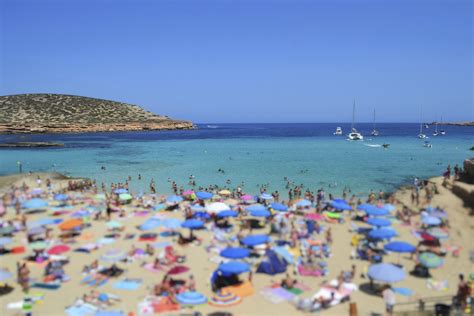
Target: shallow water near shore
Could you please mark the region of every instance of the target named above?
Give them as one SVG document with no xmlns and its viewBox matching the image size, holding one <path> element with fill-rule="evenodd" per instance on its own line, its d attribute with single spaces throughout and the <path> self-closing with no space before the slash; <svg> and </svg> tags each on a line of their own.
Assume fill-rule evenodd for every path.
<svg viewBox="0 0 474 316">
<path fill-rule="evenodd" d="M 336 126 L 341 126 L 345 132 L 350 128 L 349 124 L 201 124 L 197 130 L 181 131 L 106 133 L 66 135 L 0 135 L 1 142 L 26 141 L 64 142 L 65 148 L 0 149 L 0 175 L 18 172 L 17 160 L 22 162 L 24 171 L 56 171 L 67 175 L 94 178 L 99 182 L 124 181 L 128 174 L 132 176 L 131 188 L 135 191 L 146 191 L 151 178 L 155 179 L 159 193 L 169 193 L 171 189 L 167 178 L 175 179 L 179 186 L 188 187 L 188 176 L 194 175 L 198 186 L 214 184 L 225 186 L 227 179 L 231 180 L 230 186 L 234 187 L 244 181 L 244 190 L 253 193 L 258 192 L 258 185 L 269 184 L 269 190 L 278 190 L 287 198 L 284 177 L 313 190 L 323 187 L 327 191 L 340 195 L 344 187 L 348 187 L 357 195 L 367 194 L 371 190 L 391 191 L 403 184 L 410 183 L 414 176 L 425 177 L 439 176 L 448 164 L 454 165 L 471 156 L 474 136 L 474 128 L 466 127 L 444 126 L 447 136 L 430 138 L 433 148 L 423 148 L 423 141 L 416 138 L 419 124 L 378 124 L 381 136 L 373 138 L 369 135 L 373 124 L 358 124 L 358 128 L 367 138 L 362 142 L 349 142 L 342 136 L 332 136 Z M 425 133 L 430 136 L 435 130 L 432 125 Z M 390 146 L 387 150 L 380 146 L 389 142 Z M 139 173 L 143 176 L 141 181 L 136 180 Z M 219 168 L 224 170 L 225 174 L 217 172 Z M 101 166 L 105 166 L 107 170 L 101 170 Z"/>
</svg>

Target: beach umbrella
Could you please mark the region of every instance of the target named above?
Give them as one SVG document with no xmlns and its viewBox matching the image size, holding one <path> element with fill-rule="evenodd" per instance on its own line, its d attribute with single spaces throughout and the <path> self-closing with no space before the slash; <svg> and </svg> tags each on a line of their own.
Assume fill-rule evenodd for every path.
<svg viewBox="0 0 474 316">
<path fill-rule="evenodd" d="M 9 235 L 15 231 L 15 228 L 12 226 L 4 226 L 6 227 L 1 227 L 0 230 L 0 235 Z"/>
<path fill-rule="evenodd" d="M 127 256 L 127 254 L 123 251 L 119 249 L 111 249 L 113 250 L 109 250 L 103 254 L 100 258 L 101 261 L 113 263 L 118 262 L 124 260 Z"/>
<path fill-rule="evenodd" d="M 29 246 L 31 249 L 36 250 L 42 250 L 46 248 L 47 248 L 47 244 L 45 242 L 41 241 L 37 241 L 37 242 L 30 243 Z"/>
<path fill-rule="evenodd" d="M 307 215 L 306 213 L 304 217 L 307 219 L 315 221 L 320 220 L 321 220 L 324 218 L 320 215 L 322 214 L 312 213 L 308 213 Z"/>
<path fill-rule="evenodd" d="M 222 190 L 218 192 L 220 195 L 226 196 L 231 195 L 231 191 L 230 191 L 226 189 Z"/>
<path fill-rule="evenodd" d="M 246 201 L 244 202 L 254 201 L 255 199 L 255 197 L 251 195 L 247 194 L 246 194 L 242 196 L 241 195 L 241 200 Z"/>
<path fill-rule="evenodd" d="M 206 210 L 205 207 L 202 206 L 198 204 L 195 204 L 190 207 L 193 212 L 204 212 Z"/>
<path fill-rule="evenodd" d="M 12 242 L 12 238 L 4 237 L 0 237 L 0 248 Z"/>
<path fill-rule="evenodd" d="M 196 197 L 201 200 L 208 200 L 212 198 L 213 196 L 213 194 L 209 192 L 203 191 L 199 191 L 195 193 Z"/>
<path fill-rule="evenodd" d="M 374 207 L 375 207 L 374 205 L 365 203 L 363 204 L 361 204 L 357 206 L 357 209 L 360 210 L 365 211 Z"/>
<path fill-rule="evenodd" d="M 270 194 L 266 193 L 263 193 L 260 195 L 260 199 L 265 200 L 272 200 L 273 198 L 274 197 Z"/>
<path fill-rule="evenodd" d="M 179 196 L 175 195 L 173 195 L 169 196 L 166 200 L 167 203 L 175 204 L 179 203 L 183 201 L 183 198 Z"/>
<path fill-rule="evenodd" d="M 270 208 L 276 211 L 283 212 L 289 211 L 288 210 L 288 206 L 280 203 L 272 203 L 270 206 Z"/>
<path fill-rule="evenodd" d="M 264 205 L 260 204 L 254 204 L 247 206 L 246 209 L 248 212 L 261 211 L 265 211 L 266 209 L 266 207 Z"/>
<path fill-rule="evenodd" d="M 182 195 L 185 196 L 189 196 L 195 194 L 193 190 L 186 190 L 184 191 L 183 191 Z"/>
<path fill-rule="evenodd" d="M 63 219 L 51 218 L 43 218 L 36 221 L 28 223 L 28 227 L 32 227 L 30 228 L 42 226 L 55 225 L 60 223 L 64 220 Z"/>
<path fill-rule="evenodd" d="M 91 215 L 91 211 L 86 210 L 82 209 L 80 210 L 79 210 L 75 212 L 70 216 L 74 218 L 78 218 L 89 217 Z"/>
<path fill-rule="evenodd" d="M 75 219 L 70 219 L 65 221 L 58 225 L 58 227 L 62 230 L 71 230 L 80 227 L 83 223 L 83 221 L 79 219 L 73 218 Z"/>
<path fill-rule="evenodd" d="M 140 230 L 145 230 L 143 231 L 152 230 L 162 225 L 162 221 L 160 219 L 156 218 L 149 218 L 151 219 L 147 219 L 143 224 L 142 223 L 139 227 Z"/>
<path fill-rule="evenodd" d="M 391 224 L 392 224 L 390 220 L 383 218 L 370 218 L 365 222 L 368 224 L 372 226 L 380 227 L 384 227 L 391 226 Z"/>
<path fill-rule="evenodd" d="M 449 233 L 445 230 L 438 227 L 432 227 L 427 230 L 428 234 L 438 239 L 445 239 L 449 238 Z"/>
<path fill-rule="evenodd" d="M 369 267 L 368 272 L 369 277 L 374 280 L 388 283 L 392 283 L 401 281 L 405 279 L 406 275 L 404 270 L 392 264 L 382 263 L 374 264 Z"/>
<path fill-rule="evenodd" d="M 442 222 L 440 218 L 432 216 L 426 216 L 422 218 L 422 223 L 426 225 L 435 226 L 439 225 Z"/>
<path fill-rule="evenodd" d="M 186 291 L 188 292 L 183 292 L 176 295 L 176 299 L 180 304 L 185 305 L 198 305 L 203 304 L 207 302 L 207 298 L 202 294 L 197 292 Z"/>
<path fill-rule="evenodd" d="M 412 253 L 416 251 L 416 247 L 413 245 L 406 242 L 400 241 L 392 241 L 394 242 L 387 243 L 384 247 L 385 250 L 393 252 L 402 253 Z"/>
<path fill-rule="evenodd" d="M 346 203 L 340 202 L 333 200 L 328 203 L 335 209 L 340 210 L 352 210 L 352 207 Z"/>
<path fill-rule="evenodd" d="M 108 221 L 106 224 L 107 228 L 111 229 L 115 229 L 123 227 L 123 224 L 117 221 Z"/>
<path fill-rule="evenodd" d="M 173 267 L 166 273 L 169 275 L 176 275 L 184 273 L 189 271 L 189 268 L 185 266 L 181 265 L 178 265 Z"/>
<path fill-rule="evenodd" d="M 103 193 L 98 193 L 100 194 L 95 194 L 93 197 L 93 199 L 98 200 L 104 200 L 106 199 L 106 195 Z"/>
<path fill-rule="evenodd" d="M 398 235 L 397 234 L 393 229 L 383 228 L 379 228 L 381 229 L 377 229 L 371 230 L 368 234 L 368 236 L 373 239 L 389 239 L 394 237 Z"/>
<path fill-rule="evenodd" d="M 48 205 L 49 204 L 45 201 L 41 199 L 37 198 L 33 198 L 23 203 L 22 206 L 23 208 L 28 209 L 34 210 L 35 209 L 43 209 L 47 207 Z"/>
<path fill-rule="evenodd" d="M 230 210 L 230 208 L 227 204 L 220 202 L 216 202 L 212 203 L 207 206 L 206 207 L 207 212 L 212 213 L 217 213 L 226 210 Z"/>
<path fill-rule="evenodd" d="M 128 193 L 123 193 L 119 195 L 119 199 L 123 201 L 127 201 L 132 200 L 132 195 Z"/>
<path fill-rule="evenodd" d="M 185 220 L 181 225 L 183 228 L 196 229 L 202 228 L 204 226 L 204 222 L 200 220 L 196 219 L 187 219 L 189 220 Z"/>
<path fill-rule="evenodd" d="M 308 200 L 304 199 L 302 200 L 301 200 L 296 203 L 296 207 L 300 208 L 309 207 L 312 205 L 312 202 Z"/>
<path fill-rule="evenodd" d="M 258 217 L 267 217 L 271 216 L 271 212 L 267 210 L 263 209 L 265 210 L 261 210 L 251 211 L 250 214 L 251 216 Z"/>
<path fill-rule="evenodd" d="M 232 217 L 236 217 L 238 216 L 238 212 L 237 211 L 229 210 L 225 210 L 218 213 L 217 212 L 217 217 L 220 218 Z"/>
<path fill-rule="evenodd" d="M 336 198 L 331 200 L 338 203 L 342 203 L 347 205 L 349 204 L 348 201 L 347 201 L 343 199 Z"/>
<path fill-rule="evenodd" d="M 211 218 L 211 215 L 206 212 L 196 212 L 194 213 L 193 214 L 193 218 L 207 219 Z M 226 212 L 225 210 L 224 212 Z"/>
<path fill-rule="evenodd" d="M 392 204 L 385 204 L 384 203 L 383 208 L 388 210 L 390 212 L 394 212 L 392 211 L 396 210 L 396 206 L 395 206 Z"/>
<path fill-rule="evenodd" d="M 225 292 L 219 291 L 210 299 L 209 304 L 216 307 L 226 307 L 235 305 L 241 302 L 242 301 L 241 297 L 229 292 Z"/>
<path fill-rule="evenodd" d="M 69 199 L 69 197 L 65 194 L 57 194 L 54 196 L 54 200 L 59 201 L 65 201 Z"/>
<path fill-rule="evenodd" d="M 250 271 L 250 267 L 249 264 L 243 262 L 237 261 L 229 261 L 231 262 L 224 263 L 219 266 L 218 270 L 224 274 L 231 275 L 235 274 L 239 274 Z"/>
<path fill-rule="evenodd" d="M 117 188 L 119 189 L 115 189 L 114 192 L 116 194 L 123 194 L 128 193 L 128 190 L 123 188 Z"/>
<path fill-rule="evenodd" d="M 231 198 L 227 199 L 226 200 L 226 204 L 230 206 L 235 206 L 241 203 L 238 200 Z"/>
<path fill-rule="evenodd" d="M 372 207 L 365 210 L 366 214 L 370 216 L 384 216 L 389 214 L 389 212 L 387 209 L 381 208 L 374 206 L 372 206 Z"/>
<path fill-rule="evenodd" d="M 447 218 L 448 214 L 446 212 L 442 211 L 441 211 L 437 210 L 439 211 L 434 211 L 428 214 L 431 216 L 436 217 L 442 219 Z"/>
<path fill-rule="evenodd" d="M 419 263 L 427 268 L 437 268 L 443 265 L 444 261 L 442 258 L 435 254 L 430 252 L 422 252 L 418 257 L 418 259 Z"/>
<path fill-rule="evenodd" d="M 39 195 L 43 194 L 44 190 L 40 188 L 36 188 L 32 189 L 30 193 L 33 195 Z"/>
<path fill-rule="evenodd" d="M 47 252 L 48 254 L 53 255 L 59 255 L 64 253 L 70 250 L 70 247 L 66 245 L 58 245 L 51 247 Z"/>
<path fill-rule="evenodd" d="M 242 259 L 247 257 L 250 255 L 250 251 L 246 248 L 236 247 L 229 247 L 227 248 L 226 248 L 220 252 L 220 256 L 230 259 Z"/>
<path fill-rule="evenodd" d="M 40 235 L 45 233 L 46 231 L 47 230 L 43 227 L 41 226 L 35 226 L 37 227 L 33 227 L 27 231 L 27 234 L 30 236 Z"/>
<path fill-rule="evenodd" d="M 266 243 L 267 242 L 270 240 L 268 235 L 256 234 L 254 235 L 249 235 L 245 237 L 241 240 L 241 243 L 247 246 L 254 246 Z"/>
<path fill-rule="evenodd" d="M 13 274 L 10 272 L 6 270 L 2 269 L 0 269 L 0 282 L 2 282 L 11 278 L 12 278 Z"/>
<path fill-rule="evenodd" d="M 164 227 L 168 229 L 177 229 L 181 227 L 181 221 L 177 219 L 173 218 L 166 218 L 168 219 L 164 219 L 163 222 L 162 221 Z"/>
</svg>

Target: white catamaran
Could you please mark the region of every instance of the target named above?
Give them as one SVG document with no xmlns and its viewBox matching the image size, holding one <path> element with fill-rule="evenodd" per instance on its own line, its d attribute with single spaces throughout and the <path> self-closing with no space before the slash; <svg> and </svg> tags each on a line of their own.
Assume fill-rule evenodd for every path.
<svg viewBox="0 0 474 316">
<path fill-rule="evenodd" d="M 355 101 L 354 99 L 353 106 L 353 113 L 352 118 L 351 131 L 348 135 L 348 140 L 363 140 L 363 135 L 356 130 L 354 126 L 355 116 Z"/>
<path fill-rule="evenodd" d="M 376 128 L 375 123 L 375 110 L 374 108 L 373 123 L 373 129 L 371 133 L 372 136 L 379 136 L 379 132 Z"/>
<path fill-rule="evenodd" d="M 436 122 L 435 127 L 435 133 L 434 131 L 433 136 L 442 136 L 446 134 L 447 133 L 443 130 L 438 130 L 438 122 Z M 441 117 L 441 121 L 442 123 L 442 119 Z"/>
<path fill-rule="evenodd" d="M 342 129 L 341 127 L 337 127 L 335 133 L 334 131 L 333 135 L 342 135 L 343 133 Z"/>
</svg>

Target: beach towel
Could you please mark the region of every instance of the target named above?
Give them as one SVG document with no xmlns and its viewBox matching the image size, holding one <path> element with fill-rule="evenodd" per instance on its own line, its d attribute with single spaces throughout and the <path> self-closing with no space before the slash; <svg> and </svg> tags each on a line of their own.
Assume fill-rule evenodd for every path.
<svg viewBox="0 0 474 316">
<path fill-rule="evenodd" d="M 297 269 L 299 274 L 303 276 L 313 276 L 318 277 L 323 275 L 323 274 L 322 270 L 316 269 L 310 269 L 302 265 L 299 265 Z"/>
<path fill-rule="evenodd" d="M 300 289 L 296 288 L 292 288 L 290 289 L 284 289 L 287 291 L 295 295 L 299 295 L 303 293 L 304 291 Z"/>
<path fill-rule="evenodd" d="M 275 304 L 278 304 L 284 302 L 293 300 L 295 296 L 294 294 L 280 287 L 276 287 L 278 288 L 265 288 L 260 291 L 260 294 L 266 299 L 271 302 Z"/>
<path fill-rule="evenodd" d="M 68 316 L 88 316 L 93 315 L 96 313 L 97 309 L 96 307 L 90 304 L 84 303 L 82 304 L 76 305 L 68 307 L 65 311 Z"/>
<path fill-rule="evenodd" d="M 164 271 L 164 268 L 160 266 L 160 268 L 158 269 L 155 268 L 153 263 L 150 263 L 146 264 L 142 267 L 151 272 L 157 273 L 160 273 Z"/>
<path fill-rule="evenodd" d="M 398 294 L 404 296 L 413 296 L 414 294 L 414 293 L 411 289 L 407 288 L 397 287 L 399 288 L 393 288 L 393 291 Z"/>
<path fill-rule="evenodd" d="M 221 291 L 226 292 L 233 294 L 242 298 L 250 296 L 254 294 L 254 289 L 252 285 L 249 281 L 247 281 L 238 285 L 230 286 L 222 288 Z"/>
<path fill-rule="evenodd" d="M 32 288 L 40 288 L 50 290 L 56 290 L 60 288 L 61 286 L 61 284 L 57 282 L 36 282 L 31 285 Z"/>
<path fill-rule="evenodd" d="M 153 301 L 151 304 L 153 308 L 154 313 L 164 313 L 181 310 L 179 304 L 177 304 L 173 303 L 169 297 L 160 297 L 157 301 Z"/>
<path fill-rule="evenodd" d="M 126 279 L 124 280 L 115 282 L 113 285 L 113 288 L 123 290 L 133 291 L 138 289 L 141 286 L 142 282 L 141 280 L 134 280 Z"/>
<path fill-rule="evenodd" d="M 448 289 L 448 281 L 446 280 L 436 280 L 429 278 L 431 279 L 427 279 L 426 283 L 426 287 L 431 290 L 438 291 L 447 291 Z"/>
</svg>

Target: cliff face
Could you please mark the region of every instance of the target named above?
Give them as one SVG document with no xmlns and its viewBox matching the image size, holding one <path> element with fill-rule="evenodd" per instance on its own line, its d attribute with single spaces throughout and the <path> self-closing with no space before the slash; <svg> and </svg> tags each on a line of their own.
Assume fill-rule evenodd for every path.
<svg viewBox="0 0 474 316">
<path fill-rule="evenodd" d="M 0 133 L 73 133 L 96 132 L 124 131 L 159 130 L 188 129 L 194 128 L 192 122 L 171 119 L 166 116 L 157 115 L 134 105 L 106 100 L 76 96 L 52 94 L 24 94 L 22 95 L 0 96 Z"/>
</svg>

